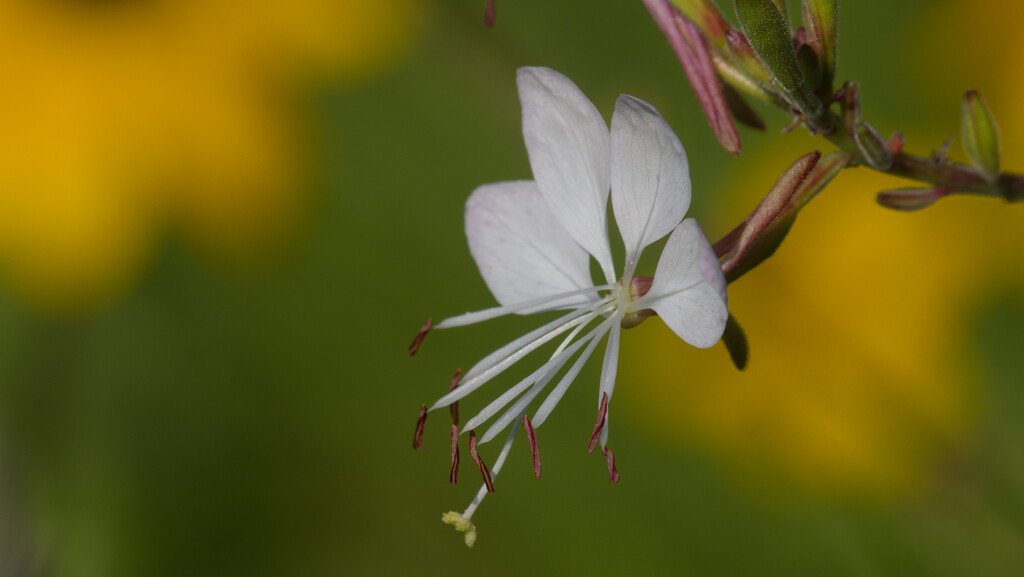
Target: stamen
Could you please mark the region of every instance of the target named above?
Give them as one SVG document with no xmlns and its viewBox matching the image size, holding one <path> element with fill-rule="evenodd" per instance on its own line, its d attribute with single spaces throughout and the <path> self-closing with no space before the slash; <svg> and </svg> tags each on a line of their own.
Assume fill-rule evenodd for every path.
<svg viewBox="0 0 1024 577">
<path fill-rule="evenodd" d="M 483 477 L 487 492 L 494 493 L 494 488 L 492 479 L 489 470 L 478 453 L 477 448 L 477 443 L 475 431 L 471 430 L 469 434 L 469 444 L 471 457 L 478 467 Z"/>
<path fill-rule="evenodd" d="M 579 374 L 585 364 L 591 356 L 599 342 L 608 331 L 610 326 L 615 320 L 614 316 L 608 318 L 591 333 L 583 339 L 590 339 L 590 343 L 562 379 L 548 395 L 537 410 L 534 416 L 534 426 L 539 427 L 548 418 L 571 384 Z"/>
<path fill-rule="evenodd" d="M 457 425 L 459 420 L 458 401 L 454 401 L 450 406 L 450 412 L 453 425 Z M 462 377 L 462 372 L 460 367 L 452 378 L 449 392 L 453 391 L 458 385 Z"/>
<path fill-rule="evenodd" d="M 492 479 L 498 475 L 504 464 L 509 454 L 520 425 L 520 421 L 516 421 L 512 426 L 504 444 L 497 458 L 494 463 L 493 469 L 490 473 Z M 488 487 L 485 482 L 480 487 L 475 496 L 467 508 L 462 514 L 464 518 L 469 519 L 481 503 L 488 493 Z"/>
<path fill-rule="evenodd" d="M 517 384 L 509 389 L 490 403 L 467 423 L 466 428 L 474 428 L 489 419 L 519 395 L 536 385 L 537 389 L 541 389 L 561 370 L 564 365 L 586 342 L 581 340 L 571 346 L 554 357 Z M 483 436 L 481 443 L 488 442 L 510 423 L 519 419 L 519 415 L 524 411 L 526 407 L 521 407 L 513 413 L 508 412 L 492 425 Z"/>
<path fill-rule="evenodd" d="M 450 405 L 454 401 L 458 400 L 468 395 L 527 355 L 559 335 L 581 324 L 589 323 L 598 316 L 598 312 L 588 311 L 575 311 L 564 317 L 546 325 L 539 331 L 534 331 L 525 336 L 532 340 L 517 339 L 510 344 L 517 346 L 517 351 L 507 345 L 497 352 L 508 355 L 498 360 L 493 353 L 471 369 L 467 374 L 472 373 L 476 375 L 462 382 L 456 390 L 450 392 L 434 403 L 432 409 Z M 494 363 L 484 370 L 478 372 L 477 367 L 485 363 Z M 603 300 L 589 308 L 597 310 L 603 305 Z"/>
<path fill-rule="evenodd" d="M 595 448 L 601 431 L 605 423 L 608 405 L 608 397 L 607 393 L 604 393 L 600 404 L 598 417 L 594 427 L 591 439 L 588 446 L 588 452 L 592 453 Z"/>
<path fill-rule="evenodd" d="M 456 425 L 452 423 L 451 428 L 451 459 L 450 482 L 452 484 L 457 484 L 460 459 L 458 444 L 458 429 Z"/>
<path fill-rule="evenodd" d="M 607 448 L 604 448 L 603 451 L 606 458 L 606 461 L 610 477 L 610 483 L 617 483 L 619 480 L 619 474 L 617 471 L 615 463 L 615 458 L 611 450 Z"/>
<path fill-rule="evenodd" d="M 489 28 L 493 26 L 495 21 L 495 0 L 487 0 L 486 5 L 484 17 L 484 25 Z"/>
<path fill-rule="evenodd" d="M 531 452 L 532 453 L 535 478 L 540 479 L 541 475 L 541 464 L 538 445 L 534 430 L 528 416 L 524 414 L 523 419 L 523 425 L 527 433 L 529 439 Z"/>
<path fill-rule="evenodd" d="M 564 357 L 564 361 L 560 361 L 557 365 L 551 367 L 543 377 L 538 381 L 498 419 L 490 426 L 481 439 L 482 444 L 492 439 L 502 430 L 515 421 L 520 420 L 527 407 L 544 389 L 557 374 L 568 360 L 582 345 L 587 344 L 587 351 L 592 351 L 596 344 L 595 339 L 603 336 L 609 321 L 605 323 L 595 328 L 588 334 L 568 348 L 552 357 L 552 359 Z M 572 367 L 563 377 L 558 386 L 563 388 L 573 381 L 579 373 L 585 360 L 578 359 Z M 478 424 L 489 418 L 501 407 L 492 403 L 477 416 L 473 418 Z M 543 421 L 544 404 L 535 415 L 536 426 L 540 426 Z M 508 391 L 518 394 L 516 386 Z M 591 352 L 584 352 L 583 357 L 589 357 Z"/>
<path fill-rule="evenodd" d="M 603 300 L 598 298 L 596 293 L 613 287 L 614 285 L 608 284 L 542 297 L 509 305 L 505 305 L 479 311 L 471 312 L 444 319 L 438 324 L 437 328 L 449 328 L 474 324 L 509 314 L 527 311 L 534 313 L 545 312 L 549 310 L 577 308 L 584 307 L 589 303 Z M 568 298 L 577 296 L 584 297 L 579 303 L 558 303 Z M 543 306 L 558 302 L 557 306 L 547 308 Z"/>
<path fill-rule="evenodd" d="M 422 445 L 425 424 L 428 412 L 427 406 L 423 403 L 420 410 L 420 415 L 417 421 L 414 437 L 413 446 L 414 450 L 419 450 Z"/>
<path fill-rule="evenodd" d="M 428 318 L 414 339 L 409 348 L 409 355 L 414 356 L 418 351 L 423 341 L 427 334 L 433 327 L 432 319 Z"/>
<path fill-rule="evenodd" d="M 458 531 L 464 533 L 464 539 L 467 547 L 473 548 L 477 535 L 476 528 L 469 519 L 464 516 L 451 511 L 446 513 L 442 517 L 443 523 L 451 525 Z"/>
</svg>

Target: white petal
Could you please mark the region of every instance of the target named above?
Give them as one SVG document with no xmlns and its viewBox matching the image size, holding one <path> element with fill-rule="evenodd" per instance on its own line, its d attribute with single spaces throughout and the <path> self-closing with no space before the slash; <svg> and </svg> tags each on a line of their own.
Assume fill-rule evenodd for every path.
<svg viewBox="0 0 1024 577">
<path fill-rule="evenodd" d="M 607 125 L 595 107 L 568 78 L 549 68 L 528 67 L 518 69 L 517 80 L 523 112 L 523 132 L 533 174 L 548 206 L 567 232 L 585 249 L 596 258 L 609 282 L 615 282 L 607 231 L 607 204 L 609 192 L 609 135 Z"/>
<path fill-rule="evenodd" d="M 694 219 L 690 218 L 681 223 L 671 235 L 660 258 L 650 291 L 634 303 L 632 308 L 639 310 L 646 308 L 653 309 L 678 336 L 691 345 L 701 348 L 711 347 L 721 338 L 728 316 L 727 305 L 726 282 L 714 252 L 704 233 Z"/>
<path fill-rule="evenodd" d="M 535 183 L 530 180 L 483 185 L 474 191 L 466 204 L 466 230 L 470 251 L 487 285 L 500 304 L 509 305 L 593 286 L 587 253 L 569 236 L 548 210 Z M 516 311 L 524 313 L 543 308 L 556 308 L 560 304 L 556 302 L 532 310 Z M 563 304 L 579 303 L 580 298 L 566 298 Z"/>
<path fill-rule="evenodd" d="M 612 204 L 616 220 L 624 241 L 627 257 L 624 277 L 631 277 L 642 249 L 672 231 L 684 217 L 690 204 L 691 186 L 686 153 L 678 138 L 654 107 L 640 100 L 623 94 L 617 101 L 611 124 L 611 170 Z"/>
</svg>

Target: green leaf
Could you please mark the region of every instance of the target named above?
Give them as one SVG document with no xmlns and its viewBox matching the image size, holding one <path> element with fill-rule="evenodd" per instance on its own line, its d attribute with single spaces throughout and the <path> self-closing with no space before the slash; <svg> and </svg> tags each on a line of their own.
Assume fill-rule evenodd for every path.
<svg viewBox="0 0 1024 577">
<path fill-rule="evenodd" d="M 969 157 L 989 183 L 995 183 L 999 177 L 999 138 L 997 125 L 986 103 L 977 91 L 966 92 L 963 99 L 961 128 L 963 148 Z"/>
<path fill-rule="evenodd" d="M 800 70 L 793 44 L 792 35 L 784 15 L 772 0 L 735 0 L 736 13 L 741 29 L 758 57 L 771 76 L 774 82 L 783 92 L 789 101 L 807 117 L 814 129 L 822 131 L 830 131 L 832 127 L 827 111 L 820 101 L 809 88 Z"/>
</svg>

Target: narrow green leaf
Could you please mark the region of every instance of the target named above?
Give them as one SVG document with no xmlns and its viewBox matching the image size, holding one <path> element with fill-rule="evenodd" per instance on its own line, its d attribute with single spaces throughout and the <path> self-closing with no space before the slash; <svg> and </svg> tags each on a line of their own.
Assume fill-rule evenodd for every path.
<svg viewBox="0 0 1024 577">
<path fill-rule="evenodd" d="M 963 148 L 973 163 L 977 166 L 984 177 L 992 184 L 999 179 L 999 138 L 997 125 L 985 101 L 978 92 L 973 90 L 966 93 L 963 100 L 961 129 Z"/>
<path fill-rule="evenodd" d="M 822 64 L 822 73 L 821 92 L 825 98 L 830 96 L 835 75 L 836 65 L 836 54 L 838 34 L 838 0 L 803 0 L 803 7 L 805 26 L 807 27 Z"/>
<path fill-rule="evenodd" d="M 792 43 L 792 35 L 784 16 L 772 0 L 736 0 L 735 4 L 737 17 L 743 32 L 756 54 L 781 88 L 788 93 L 797 91 L 803 82 Z"/>
<path fill-rule="evenodd" d="M 786 0 L 772 0 L 782 15 L 784 19 L 788 22 L 788 8 Z"/>
<path fill-rule="evenodd" d="M 821 102 L 808 87 L 799 66 L 793 44 L 791 32 L 783 14 L 772 0 L 735 0 L 736 13 L 741 29 L 756 54 L 773 79 L 774 83 L 781 89 L 789 101 L 807 117 L 814 129 L 822 131 L 831 131 L 831 119 Z"/>
</svg>

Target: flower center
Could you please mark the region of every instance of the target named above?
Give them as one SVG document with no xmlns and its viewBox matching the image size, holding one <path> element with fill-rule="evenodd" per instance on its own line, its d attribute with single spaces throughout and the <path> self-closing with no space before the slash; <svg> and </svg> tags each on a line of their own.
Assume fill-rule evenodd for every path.
<svg viewBox="0 0 1024 577">
<path fill-rule="evenodd" d="M 621 324 L 624 329 L 633 328 L 655 313 L 652 309 L 633 310 L 633 303 L 649 291 L 654 279 L 650 277 L 633 277 L 630 281 L 628 287 L 622 285 L 622 280 L 617 286 L 618 310 L 621 317 Z"/>
</svg>

